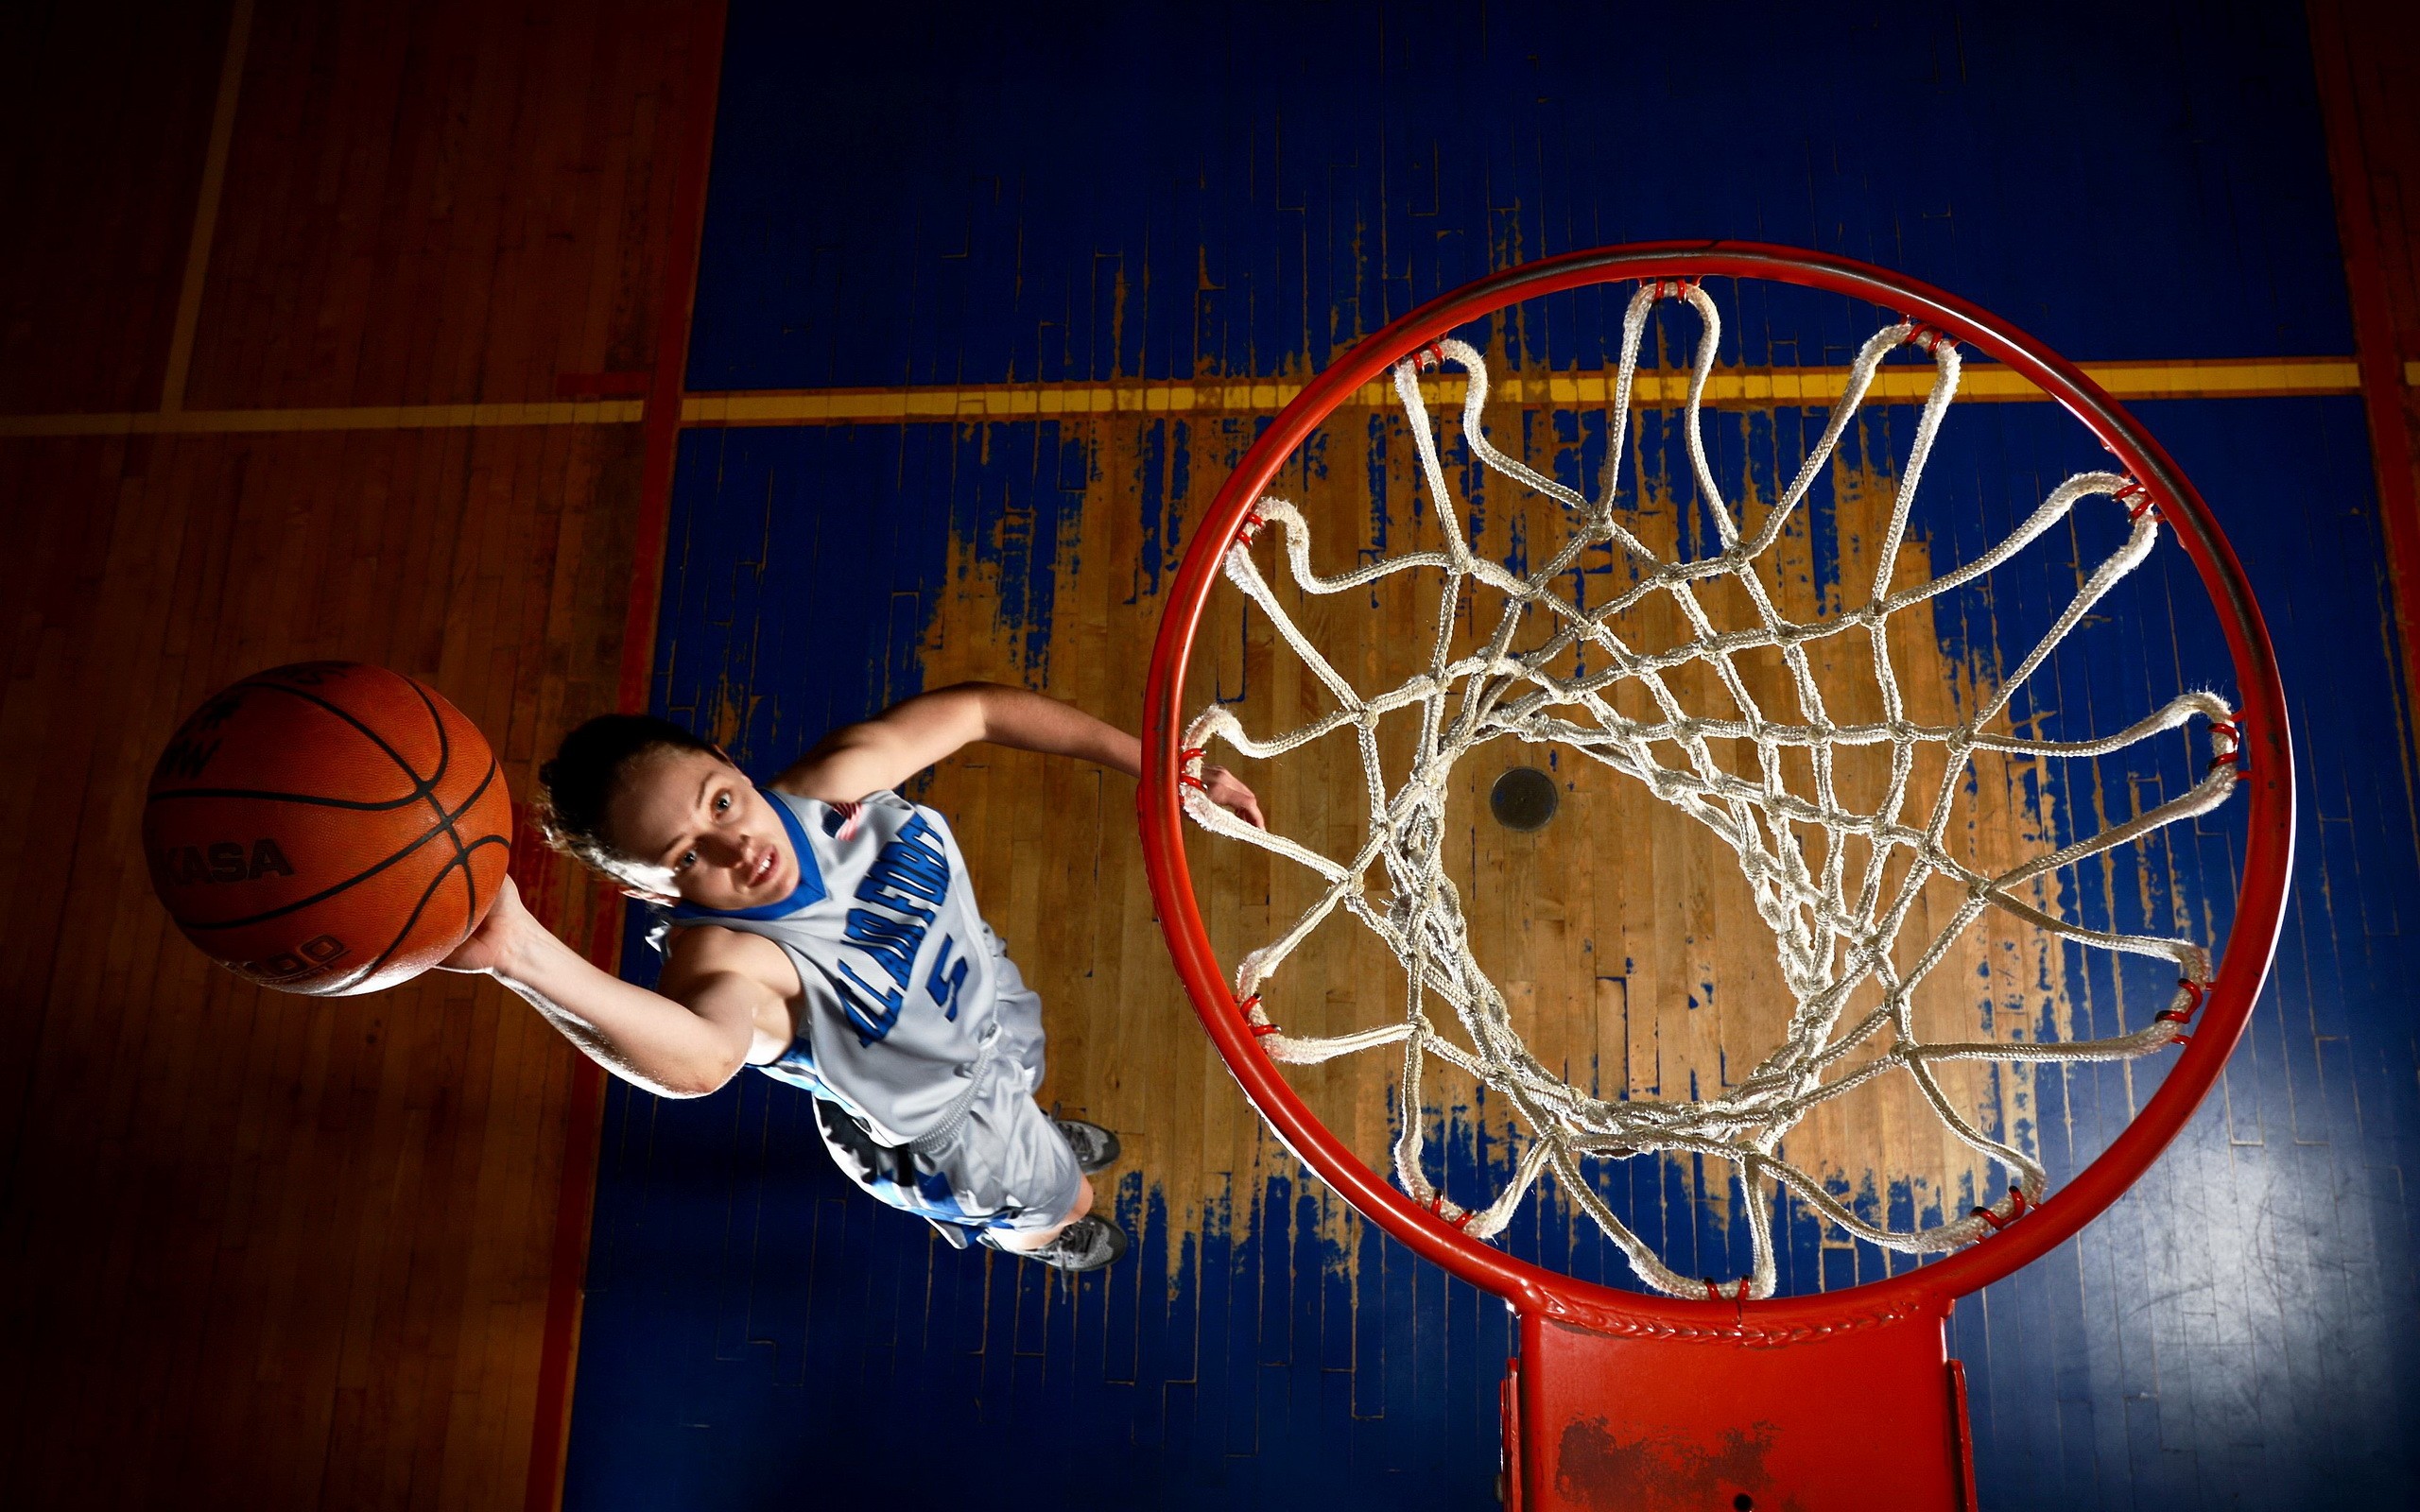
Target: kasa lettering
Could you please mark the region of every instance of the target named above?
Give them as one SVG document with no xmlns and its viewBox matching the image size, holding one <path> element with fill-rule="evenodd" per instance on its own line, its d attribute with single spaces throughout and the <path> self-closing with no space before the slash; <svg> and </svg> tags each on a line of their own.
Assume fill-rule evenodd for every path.
<svg viewBox="0 0 2420 1512">
<path fill-rule="evenodd" d="M 274 839 L 261 838 L 250 843 L 224 841 L 202 846 L 169 847 L 159 853 L 158 864 L 162 875 L 171 884 L 182 885 L 242 883 L 268 876 L 293 876 L 295 870 Z"/>
</svg>

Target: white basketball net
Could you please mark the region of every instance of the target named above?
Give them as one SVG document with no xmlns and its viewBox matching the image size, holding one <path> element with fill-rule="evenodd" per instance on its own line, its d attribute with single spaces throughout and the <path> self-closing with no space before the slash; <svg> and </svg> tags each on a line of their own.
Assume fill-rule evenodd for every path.
<svg viewBox="0 0 2420 1512">
<path fill-rule="evenodd" d="M 1949 1060 L 2095 1060 L 2141 1056 L 2176 1041 L 2208 978 L 2207 952 L 2190 940 L 2096 931 L 2023 901 L 2036 879 L 2221 805 L 2238 783 L 2231 707 L 2212 693 L 2187 693 L 2117 735 L 2069 742 L 1993 731 L 2014 695 L 2118 580 L 2148 557 L 2160 528 L 2144 490 L 2113 472 L 2080 473 L 2062 484 L 2010 536 L 1972 561 L 1895 592 L 1890 586 L 1925 463 L 1960 379 L 1956 345 L 1909 322 L 1885 326 L 1861 347 L 1817 446 L 1753 537 L 1719 493 L 1703 449 L 1700 410 L 1720 332 L 1715 302 L 1695 284 L 1644 284 L 1625 312 L 1604 486 L 1593 501 L 1492 448 L 1480 424 L 1488 376 L 1478 352 L 1454 339 L 1424 351 L 1468 374 L 1461 431 L 1486 469 L 1562 506 L 1573 525 L 1568 541 L 1526 577 L 1470 551 L 1410 357 L 1392 370 L 1445 543 L 1327 576 L 1311 568 L 1309 525 L 1293 505 L 1264 497 L 1254 514 L 1282 531 L 1288 570 L 1303 593 L 1328 596 L 1415 570 L 1440 573 L 1434 650 L 1424 670 L 1393 689 L 1363 694 L 1305 636 L 1249 555 L 1253 522 L 1225 554 L 1225 572 L 1335 699 L 1336 712 L 1278 734 L 1253 736 L 1225 707 L 1209 707 L 1188 728 L 1183 767 L 1187 813 L 1209 830 L 1288 857 L 1322 879 L 1320 895 L 1281 936 L 1243 958 L 1235 989 L 1260 1046 L 1280 1062 L 1309 1063 L 1397 1041 L 1403 1046 L 1395 1177 L 1408 1194 L 1477 1238 L 1497 1234 L 1545 1170 L 1590 1214 L 1649 1285 L 1677 1296 L 1770 1297 L 1776 1276 L 1768 1179 L 1854 1236 L 1907 1254 L 1939 1253 L 1985 1236 L 2042 1197 L 2048 1176 L 2035 1159 L 1981 1130 L 1945 1096 L 1932 1068 Z M 1794 1005 L 1785 1040 L 1741 1081 L 1702 1100 L 1601 1099 L 1543 1066 L 1511 1024 L 1504 997 L 1473 955 L 1457 890 L 1443 869 L 1449 773 L 1473 748 L 1502 737 L 1559 745 L 1640 782 L 1731 847 L 1772 936 Z M 2171 961 L 2183 983 L 2168 1011 L 2133 1034 L 2076 1042 L 1927 1042 L 1915 1032 L 1913 990 L 1988 908 L 2069 942 Z M 2132 507 L 2129 538 L 2096 567 L 2036 646 L 1962 724 L 1935 728 L 1908 721 L 1885 638 L 1888 617 L 1990 573 L 2090 497 Z M 1935 369 L 1864 605 L 1796 623 L 1778 613 L 1756 568 L 1821 473 L 1890 351 L 1910 340 L 1928 351 Z M 1975 751 L 2096 759 L 2184 727 L 2197 715 L 2211 727 L 2209 772 L 2184 796 L 1994 876 L 1976 871 L 1944 847 L 1954 799 Z M 1818 1105 L 1891 1073 L 1905 1074 L 1957 1139 L 2014 1174 L 2010 1196 L 1939 1225 L 1898 1229 L 1866 1221 L 1779 1151 L 1786 1135 Z M 1639 350 L 1655 302 L 1681 298 L 1703 320 L 1685 411 L 1687 456 L 1721 535 L 1721 551 L 1694 560 L 1664 560 L 1616 520 L 1614 507 Z M 1581 1160 L 1658 1154 L 1708 1156 L 1735 1167 L 1749 1199 L 1754 1271 L 1735 1285 L 1677 1275 L 1611 1211 L 1578 1169 Z M 1333 736 L 1356 741 L 1369 794 L 1367 840 L 1343 860 L 1235 818 L 1200 790 L 1204 749 L 1215 741 L 1261 759 Z M 1279 1030 L 1260 1000 L 1295 949 L 1340 906 L 1368 925 L 1407 968 L 1403 1021 L 1329 1039 Z M 1482 1207 L 1449 1200 L 1424 1173 L 1423 1078 L 1433 1056 L 1505 1096 L 1530 1135 L 1508 1185 Z M 1806 648 L 1825 637 L 1864 636 L 1884 717 L 1846 726 L 1828 718 Z M 1610 542 L 1634 560 L 1639 578 L 1610 602 L 1582 610 L 1563 590 L 1581 553 Z M 1893 949 L 1925 882 L 1940 876 L 1963 899 L 1910 968 L 1895 967 Z M 1888 788 L 1871 813 L 1843 806 L 1833 775 L 1841 747 L 1888 747 Z M 1617 614 L 1655 593 L 1677 605 L 1684 636 L 1659 648 L 1628 644 L 1610 627 Z M 1481 649 L 1455 658 L 1450 646 L 1464 591 L 1479 584 L 1506 596 L 1500 622 Z M 1733 660 L 1746 652 L 1777 653 L 1794 688 L 1794 714 L 1760 710 Z M 1685 709 L 1668 675 L 1693 662 L 1708 668 L 1737 711 L 1714 716 Z M 1378 724 L 1398 712 L 1420 722 L 1408 775 L 1391 787 L 1380 769 Z M 1759 624 L 1719 631 L 1699 599 L 1702 586 L 1734 579 Z M 1941 747 L 1946 765 L 1928 802 L 1910 791 L 1918 747 Z M 1735 775 L 1715 761 L 1709 741 L 1752 743 L 1759 775 Z M 1659 714 L 1643 722 L 1617 713 L 1611 694 L 1634 682 Z M 1548 616 L 1543 644 L 1515 652 L 1512 638 L 1530 610 Z M 1813 782 L 1785 786 L 1783 753 L 1795 747 Z M 1871 981 L 1881 1005 L 1850 1015 L 1851 994 Z M 1465 1038 L 1449 1038 L 1431 1010 L 1442 1001 Z M 1852 836 L 1867 846 L 1861 868 L 1848 863 Z M 1886 886 L 1886 865 L 1896 855 L 1905 874 Z"/>
</svg>

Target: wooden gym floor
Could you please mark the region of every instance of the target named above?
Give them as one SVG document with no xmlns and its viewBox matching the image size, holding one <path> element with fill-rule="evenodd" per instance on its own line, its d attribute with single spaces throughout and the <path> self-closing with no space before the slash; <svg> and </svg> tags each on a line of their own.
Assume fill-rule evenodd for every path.
<svg viewBox="0 0 2420 1512">
<path fill-rule="evenodd" d="M 136 835 L 145 778 L 166 731 L 208 691 L 257 666 L 326 656 L 377 661 L 431 680 L 487 730 L 519 793 L 568 718 L 616 701 L 634 604 L 651 615 L 653 570 L 638 548 L 648 428 L 637 421 L 658 352 L 682 346 L 720 21 L 715 7 L 311 4 L 14 6 L 0 22 L 9 157 L 0 265 L 0 493 L 11 567 L 0 599 L 3 901 L 22 927 L 0 965 L 0 1126 L 9 1130 L 0 1235 L 0 1500 L 13 1506 L 508 1506 L 553 1495 L 598 1080 L 554 1033 L 483 981 L 434 977 L 370 1001 L 332 1005 L 257 991 L 203 962 L 150 903 Z M 515 867 L 575 942 L 589 941 L 596 899 L 524 846 Z"/>
</svg>

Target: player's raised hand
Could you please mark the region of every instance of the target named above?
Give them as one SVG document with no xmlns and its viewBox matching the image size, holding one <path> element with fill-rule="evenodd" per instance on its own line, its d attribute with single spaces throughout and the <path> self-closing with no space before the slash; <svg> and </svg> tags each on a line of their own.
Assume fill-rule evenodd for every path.
<svg viewBox="0 0 2420 1512">
<path fill-rule="evenodd" d="M 1256 798 L 1249 787 L 1224 767 L 1204 765 L 1201 774 L 1203 791 L 1211 801 L 1259 829 L 1267 830 L 1268 826 Z"/>
<path fill-rule="evenodd" d="M 524 930 L 542 929 L 522 901 L 515 882 L 509 875 L 479 925 L 454 953 L 438 965 L 441 970 L 466 972 L 495 972 L 511 959 Z"/>
</svg>

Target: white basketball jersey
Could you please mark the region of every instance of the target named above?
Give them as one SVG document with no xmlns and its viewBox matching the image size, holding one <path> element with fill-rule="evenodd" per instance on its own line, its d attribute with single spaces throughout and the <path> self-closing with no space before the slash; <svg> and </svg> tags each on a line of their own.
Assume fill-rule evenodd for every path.
<svg viewBox="0 0 2420 1512">
<path fill-rule="evenodd" d="M 995 944 L 975 903 L 962 854 L 943 816 L 887 791 L 854 805 L 833 805 L 762 789 L 783 820 L 801 869 L 799 885 L 781 902 L 729 913 L 683 903 L 670 916 L 673 928 L 711 924 L 761 936 L 782 946 L 798 971 L 804 994 L 793 1048 L 778 1061 L 758 1069 L 850 1108 L 887 1143 L 905 1144 L 933 1130 L 959 1101 L 994 1037 L 998 964 Z"/>
</svg>

